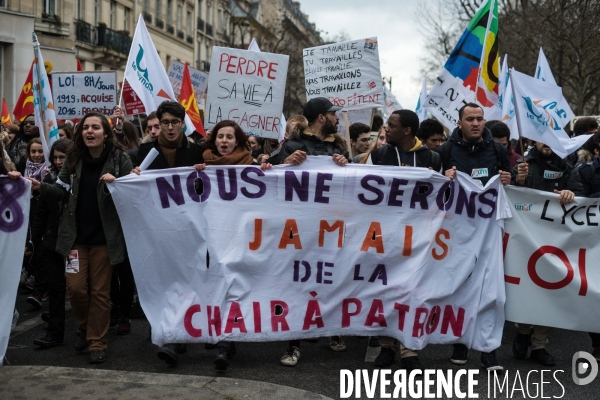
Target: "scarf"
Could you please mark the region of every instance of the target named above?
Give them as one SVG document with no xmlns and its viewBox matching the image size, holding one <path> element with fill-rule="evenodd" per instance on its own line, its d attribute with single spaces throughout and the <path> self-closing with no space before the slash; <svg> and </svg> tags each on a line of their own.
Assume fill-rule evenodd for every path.
<svg viewBox="0 0 600 400">
<path fill-rule="evenodd" d="M 228 155 L 223 156 L 215 154 L 212 150 L 208 149 L 204 151 L 203 155 L 204 161 L 206 165 L 250 165 L 253 163 L 253 159 L 248 150 L 243 147 L 239 146 L 234 149 L 234 151 Z"/>
<path fill-rule="evenodd" d="M 41 182 L 47 173 L 45 163 L 35 163 L 28 159 L 26 161 L 25 173 L 25 177 L 33 178 Z"/>
<path fill-rule="evenodd" d="M 169 167 L 170 168 L 174 168 L 175 164 L 176 149 L 182 145 L 183 134 L 181 132 L 180 135 L 179 140 L 173 141 L 169 141 L 166 136 L 161 133 L 158 137 L 158 142 Z"/>
</svg>

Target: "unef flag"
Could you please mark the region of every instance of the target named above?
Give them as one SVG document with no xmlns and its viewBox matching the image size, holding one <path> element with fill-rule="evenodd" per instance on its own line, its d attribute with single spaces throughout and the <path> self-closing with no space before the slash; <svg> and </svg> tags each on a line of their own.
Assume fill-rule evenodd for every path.
<svg viewBox="0 0 600 400">
<path fill-rule="evenodd" d="M 22 89 L 18 99 L 13 110 L 13 114 L 19 122 L 23 121 L 27 116 L 34 113 L 33 86 L 33 61 Z"/>
<path fill-rule="evenodd" d="M 132 42 L 125 70 L 124 77 L 143 103 L 147 115 L 156 110 L 163 101 L 176 101 L 173 89 L 168 77 L 145 24 L 141 13 Z M 184 131 L 186 135 L 192 134 L 194 126 L 190 119 L 186 114 Z"/>
<path fill-rule="evenodd" d="M 40 136 L 44 152 L 46 163 L 50 166 L 49 155 L 49 151 L 53 143 L 59 139 L 59 134 L 55 114 L 52 94 L 46 70 L 40 49 L 40 45 L 35 33 L 33 33 L 34 53 L 33 78 L 34 106 L 35 123 L 40 130 Z"/>
<path fill-rule="evenodd" d="M 566 110 L 567 103 L 563 96 L 561 87 L 531 77 L 511 69 L 509 73 L 512 89 L 517 123 L 521 136 L 544 143 L 552 149 L 554 153 L 563 158 L 580 148 L 592 135 L 582 135 L 572 138 L 567 135 L 563 128 L 569 121 Z"/>
<path fill-rule="evenodd" d="M 186 109 L 186 114 L 191 120 L 194 126 L 195 130 L 205 137 L 205 132 L 200 115 L 198 106 L 191 80 L 187 62 L 184 65 L 183 75 L 180 93 L 179 102 Z"/>
<path fill-rule="evenodd" d="M 12 120 L 9 111 L 8 107 L 4 98 L 2 100 L 2 109 L 1 113 L 0 122 L 3 125 L 7 125 L 12 124 Z"/>
</svg>

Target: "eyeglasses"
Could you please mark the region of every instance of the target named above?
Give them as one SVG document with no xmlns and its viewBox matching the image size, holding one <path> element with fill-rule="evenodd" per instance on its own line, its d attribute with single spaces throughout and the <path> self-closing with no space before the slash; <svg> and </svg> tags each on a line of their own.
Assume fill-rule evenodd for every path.
<svg viewBox="0 0 600 400">
<path fill-rule="evenodd" d="M 173 125 L 173 127 L 175 127 L 181 124 L 182 121 L 180 120 L 161 120 L 160 123 L 163 127 L 168 127 L 169 125 Z"/>
</svg>

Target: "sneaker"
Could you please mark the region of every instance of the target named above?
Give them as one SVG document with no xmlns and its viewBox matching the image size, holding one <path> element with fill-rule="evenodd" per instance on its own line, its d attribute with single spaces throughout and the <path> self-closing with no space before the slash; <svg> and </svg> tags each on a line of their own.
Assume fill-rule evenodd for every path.
<svg viewBox="0 0 600 400">
<path fill-rule="evenodd" d="M 280 361 L 282 365 L 287 366 L 295 366 L 300 358 L 300 351 L 298 347 L 294 346 L 286 352 L 283 356 Z"/>
<path fill-rule="evenodd" d="M 125 316 L 121 316 L 120 320 L 119 318 L 116 334 L 119 335 L 126 335 L 130 333 L 131 327 L 131 320 Z"/>
<path fill-rule="evenodd" d="M 460 365 L 464 365 L 467 363 L 468 349 L 466 345 L 462 344 L 454 344 L 453 346 L 454 348 L 453 353 L 450 360 L 453 364 Z"/>
<path fill-rule="evenodd" d="M 89 344 L 86 338 L 86 331 L 80 328 L 79 327 L 77 334 L 77 338 L 74 345 L 75 351 L 80 352 L 82 352 L 86 350 L 89 346 Z"/>
<path fill-rule="evenodd" d="M 329 347 L 334 351 L 337 352 L 345 351 L 346 349 L 346 345 L 342 338 L 339 336 L 330 337 Z"/>
<path fill-rule="evenodd" d="M 168 347 L 160 347 L 157 352 L 157 354 L 158 358 L 162 360 L 167 364 L 172 366 L 176 366 L 178 361 L 177 354 L 174 350 Z"/>
<path fill-rule="evenodd" d="M 530 345 L 531 334 L 527 334 L 517 333 L 513 341 L 512 346 L 512 351 L 514 356 L 518 359 L 522 359 L 526 358 L 528 349 Z"/>
<path fill-rule="evenodd" d="M 555 361 L 551 354 L 544 348 L 533 350 L 531 352 L 530 358 L 539 362 L 541 365 L 546 366 L 553 366 L 555 365 Z"/>
<path fill-rule="evenodd" d="M 35 284 L 35 277 L 33 276 L 28 276 L 30 277 L 26 278 L 24 285 L 25 289 L 30 290 L 34 290 Z"/>
<path fill-rule="evenodd" d="M 411 357 L 401 358 L 401 365 L 407 372 L 409 375 L 411 371 L 416 370 L 420 370 L 422 374 L 424 370 L 424 369 L 418 357 L 417 356 L 413 356 Z"/>
<path fill-rule="evenodd" d="M 42 300 L 38 295 L 32 294 L 34 295 L 30 295 L 27 299 L 27 303 L 31 305 L 35 308 L 38 309 L 42 307 L 43 303 L 42 304 Z"/>
<path fill-rule="evenodd" d="M 595 347 L 592 353 L 592 356 L 598 361 L 600 361 L 600 347 Z"/>
<path fill-rule="evenodd" d="M 118 307 L 113 305 L 111 308 L 110 314 L 110 318 L 109 327 L 114 327 L 119 323 L 120 317 L 120 312 Z"/>
<path fill-rule="evenodd" d="M 47 323 L 50 323 L 50 313 L 47 311 L 45 311 L 41 313 L 41 316 L 40 316 L 43 321 Z"/>
<path fill-rule="evenodd" d="M 224 348 L 220 348 L 217 356 L 214 362 L 215 367 L 218 371 L 222 371 L 226 370 L 229 365 L 228 356 L 227 357 L 227 352 Z"/>
<path fill-rule="evenodd" d="M 387 347 L 382 347 L 380 352 L 378 356 L 376 358 L 373 364 L 377 367 L 382 367 L 386 368 L 392 366 L 394 362 L 395 357 L 395 353 L 391 348 Z"/>
<path fill-rule="evenodd" d="M 368 348 L 369 347 L 380 347 L 379 337 L 373 336 L 369 338 Z"/>
<path fill-rule="evenodd" d="M 488 370 L 489 371 L 494 371 L 498 370 L 499 371 L 504 370 L 504 369 L 499 363 L 495 354 L 495 351 L 491 351 L 493 352 L 487 353 L 482 352 L 481 355 L 481 360 L 482 366 Z"/>
<path fill-rule="evenodd" d="M 45 348 L 54 346 L 61 345 L 64 343 L 64 339 L 59 340 L 54 338 L 51 334 L 46 334 L 46 336 L 42 338 L 36 339 L 33 342 L 34 345 Z"/>
<path fill-rule="evenodd" d="M 90 352 L 90 364 L 97 364 L 104 363 L 106 360 L 106 352 L 103 350 L 95 350 Z"/>
<path fill-rule="evenodd" d="M 45 302 L 49 299 L 49 292 L 47 291 L 43 294 L 42 299 L 42 301 Z"/>
<path fill-rule="evenodd" d="M 174 344 L 173 349 L 177 354 L 182 354 L 186 353 L 187 349 L 187 344 L 183 343 L 184 344 Z"/>
</svg>

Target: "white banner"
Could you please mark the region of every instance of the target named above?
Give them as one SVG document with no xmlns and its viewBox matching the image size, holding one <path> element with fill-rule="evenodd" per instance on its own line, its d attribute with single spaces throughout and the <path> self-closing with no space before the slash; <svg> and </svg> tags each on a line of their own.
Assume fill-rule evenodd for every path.
<svg viewBox="0 0 600 400">
<path fill-rule="evenodd" d="M 207 110 L 204 127 L 211 130 L 220 120 L 234 120 L 246 134 L 274 139 L 278 139 L 281 128 L 281 120 L 287 75 L 289 56 L 285 55 L 220 47 L 213 47 L 211 63 L 212 67 L 208 85 Z"/>
<path fill-rule="evenodd" d="M 596 199 L 577 198 L 570 205 L 562 206 L 558 203 L 558 195 L 535 190 L 508 186 L 506 189 L 514 217 L 505 222 L 506 234 L 504 239 L 506 244 L 505 256 L 506 306 L 506 319 L 515 322 L 581 331 L 600 332 L 600 270 L 597 265 L 600 254 L 597 235 L 600 216 Z"/>
<path fill-rule="evenodd" d="M 208 74 L 198 70 L 188 65 L 188 68 L 194 90 L 194 93 L 198 102 L 202 100 L 208 84 Z M 169 80 L 173 88 L 175 95 L 179 98 L 183 76 L 184 64 L 176 60 L 173 60 L 167 72 Z"/>
<path fill-rule="evenodd" d="M 24 253 L 29 217 L 31 183 L 25 179 L 13 180 L 4 176 L 0 176 L 0 303 L 0 309 L 0 366 L 3 361 L 9 341 L 11 326 Z"/>
<path fill-rule="evenodd" d="M 98 112 L 112 119 L 114 108 L 117 103 L 117 82 L 116 71 L 105 71 L 87 72 L 61 72 L 52 74 L 53 90 L 53 95 L 55 106 L 56 117 L 59 119 L 80 119 L 86 114 L 90 112 Z"/>
<path fill-rule="evenodd" d="M 335 335 L 384 335 L 399 338 L 408 348 L 419 349 L 434 343 L 463 343 L 476 350 L 490 351 L 499 347 L 504 321 L 504 293 L 500 217 L 506 217 L 507 210 L 504 192 L 496 177 L 484 188 L 462 173 L 454 182 L 429 169 L 354 165 L 339 168 L 330 157 L 310 157 L 300 166 L 284 165 L 265 172 L 254 166 L 209 167 L 199 174 L 192 168 L 144 171 L 141 176 L 128 175 L 109 185 L 124 232 L 141 303 L 152 328 L 153 343 L 214 342 L 221 340 L 250 341 L 274 341 Z M 446 188 L 452 188 L 448 200 L 444 203 Z"/>
<path fill-rule="evenodd" d="M 306 94 L 308 100 L 317 97 L 326 97 L 335 105 L 341 106 L 345 109 L 373 108 L 384 105 L 383 87 L 378 50 L 378 44 L 377 37 L 337 43 L 303 49 L 303 56 L 305 75 Z"/>
</svg>

